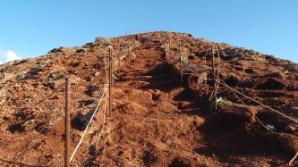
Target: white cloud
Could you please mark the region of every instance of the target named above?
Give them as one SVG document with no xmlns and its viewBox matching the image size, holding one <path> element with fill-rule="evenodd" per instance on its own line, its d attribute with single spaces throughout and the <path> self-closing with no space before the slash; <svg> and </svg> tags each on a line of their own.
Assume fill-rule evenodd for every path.
<svg viewBox="0 0 298 167">
<path fill-rule="evenodd" d="M 21 57 L 17 55 L 14 51 L 10 50 L 5 51 L 1 50 L 0 51 L 0 64 L 6 63 L 11 61 L 23 59 Z"/>
<path fill-rule="evenodd" d="M 18 56 L 17 56 L 15 52 L 11 50 L 9 50 L 5 52 L 5 56 L 7 57 L 7 62 L 13 61 L 15 60 L 19 60 L 22 58 Z"/>
</svg>

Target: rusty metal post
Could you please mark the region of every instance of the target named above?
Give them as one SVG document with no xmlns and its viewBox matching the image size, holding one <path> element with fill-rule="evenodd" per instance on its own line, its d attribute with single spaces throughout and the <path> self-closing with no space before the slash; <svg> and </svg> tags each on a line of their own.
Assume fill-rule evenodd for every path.
<svg viewBox="0 0 298 167">
<path fill-rule="evenodd" d="M 108 110 L 109 112 L 108 106 L 109 108 L 108 103 L 108 98 L 106 98 L 105 109 L 105 113 L 102 115 L 104 116 L 103 121 L 104 119 L 104 124 L 106 123 L 106 119 L 108 116 Z M 109 49 L 108 52 L 105 52 L 105 67 L 109 67 L 110 62 L 109 55 Z M 109 84 L 109 68 L 105 68 L 105 78 L 106 82 L 105 82 L 108 88 Z M 107 95 L 108 97 L 108 92 Z"/>
<path fill-rule="evenodd" d="M 112 60 L 113 62 L 112 49 L 113 49 L 110 45 L 109 50 L 109 97 L 108 95 L 109 99 L 108 100 L 109 102 L 108 107 L 109 105 L 108 109 L 109 107 L 109 112 L 108 114 L 110 119 L 112 108 L 112 104 L 111 100 L 113 99 L 111 99 L 112 93 L 112 74 L 113 68 L 113 64 Z"/>
<path fill-rule="evenodd" d="M 162 41 L 163 31 L 161 29 L 160 33 L 159 42 L 162 43 Z"/>
<path fill-rule="evenodd" d="M 121 56 L 119 54 L 118 59 L 118 77 L 120 77 L 120 73 L 121 63 Z"/>
<path fill-rule="evenodd" d="M 207 55 L 208 51 L 207 50 L 204 56 L 204 64 L 206 68 L 207 66 Z"/>
<path fill-rule="evenodd" d="M 219 51 L 217 50 L 218 66 L 217 64 L 217 81 L 218 83 L 220 72 L 220 68 L 221 64 Z M 219 88 L 220 84 L 217 84 L 217 91 Z"/>
<path fill-rule="evenodd" d="M 217 111 L 217 106 L 216 102 L 217 98 L 216 86 L 217 82 L 216 77 L 215 65 L 214 56 L 214 49 L 212 45 L 211 47 L 212 61 L 212 66 L 213 80 L 214 84 L 213 82 L 214 97 L 214 111 Z"/>
<path fill-rule="evenodd" d="M 183 63 L 181 51 L 181 43 L 179 43 L 179 50 L 180 64 L 180 73 L 181 83 L 183 86 Z"/>
<path fill-rule="evenodd" d="M 70 148 L 70 114 L 69 109 L 70 98 L 69 93 L 70 95 L 69 77 L 67 76 L 65 79 L 65 148 L 64 161 L 65 159 L 64 166 L 66 167 L 70 167 L 70 158 L 69 154 Z"/>
<path fill-rule="evenodd" d="M 168 56 L 170 63 L 172 63 L 171 50 L 171 40 L 172 36 L 170 31 L 169 33 L 168 46 L 168 52 L 169 58 Z"/>
<path fill-rule="evenodd" d="M 171 51 L 171 47 L 172 39 L 172 33 L 170 31 L 169 38 L 169 51 Z"/>
<path fill-rule="evenodd" d="M 129 57 L 131 53 L 131 47 L 129 45 L 128 50 L 127 58 L 128 57 Z"/>
<path fill-rule="evenodd" d="M 130 59 L 129 58 L 131 54 L 131 49 L 132 49 L 129 45 L 127 53 L 127 59 L 128 63 L 130 63 Z M 135 48 L 135 45 L 132 47 Z"/>
</svg>

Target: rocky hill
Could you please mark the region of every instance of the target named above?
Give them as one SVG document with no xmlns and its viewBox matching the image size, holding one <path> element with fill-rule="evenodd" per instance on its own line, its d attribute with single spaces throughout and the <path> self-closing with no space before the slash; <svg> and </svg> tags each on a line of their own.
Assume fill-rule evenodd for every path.
<svg viewBox="0 0 298 167">
<path fill-rule="evenodd" d="M 71 84 L 71 148 L 76 146 L 102 94 L 107 82 L 108 55 L 108 46 L 113 46 L 113 67 L 112 112 L 109 118 L 107 111 L 107 97 L 101 105 L 100 109 L 91 123 L 87 135 L 72 162 L 73 166 L 238 166 L 286 166 L 298 150 L 297 126 L 298 112 L 298 65 L 292 62 L 280 59 L 251 50 L 195 38 L 191 34 L 168 32 L 152 32 L 112 38 L 96 38 L 95 42 L 88 43 L 80 47 L 70 48 L 57 48 L 40 57 L 12 62 L 0 66 L 0 166 L 63 166 L 64 144 L 64 112 L 65 76 L 69 76 Z M 214 49 L 216 72 L 218 78 L 216 103 L 218 107 L 216 112 L 213 109 L 214 102 L 213 97 L 214 84 L 211 61 L 212 56 L 211 45 Z M 230 90 L 239 92 L 253 99 L 250 99 Z M 298 165 L 298 161 L 293 161 L 293 165 Z"/>
</svg>

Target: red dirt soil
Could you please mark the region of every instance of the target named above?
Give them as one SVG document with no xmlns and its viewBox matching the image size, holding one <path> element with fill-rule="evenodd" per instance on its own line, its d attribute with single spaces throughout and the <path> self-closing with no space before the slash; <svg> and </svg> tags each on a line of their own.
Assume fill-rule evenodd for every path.
<svg viewBox="0 0 298 167">
<path fill-rule="evenodd" d="M 287 166 L 289 161 L 298 150 L 297 125 L 243 97 L 244 104 L 227 89 L 221 85 L 218 90 L 218 96 L 223 98 L 224 102 L 220 104 L 217 112 L 212 111 L 209 97 L 213 89 L 211 70 L 184 75 L 181 83 L 179 60 L 179 42 L 183 49 L 181 54 L 186 57 L 188 66 L 195 68 L 205 64 L 204 56 L 207 55 L 207 66 L 211 68 L 211 46 L 217 49 L 221 59 L 220 78 L 233 88 L 293 118 L 298 119 L 298 65 L 286 60 L 282 60 L 254 51 L 196 38 L 184 33 L 152 32 L 112 38 L 97 38 L 95 42 L 76 48 L 55 48 L 46 55 L 36 58 L 12 62 L 0 66 L 0 137 L 0 166 L 63 166 L 64 144 L 64 79 L 67 74 L 71 82 L 71 149 L 76 146 L 89 118 L 97 104 L 107 80 L 106 59 L 109 44 L 113 46 L 114 62 L 112 100 L 113 109 L 111 117 L 107 120 L 107 99 L 106 97 L 88 131 L 87 135 L 72 162 L 72 166 L 220 166 Z M 274 130 L 269 132 L 256 121 L 251 113 L 255 114 L 266 126 L 270 125 Z M 168 41 L 171 35 L 171 48 L 169 52 Z M 120 69 L 117 59 L 121 59 Z M 298 160 L 292 165 L 298 165 Z"/>
</svg>

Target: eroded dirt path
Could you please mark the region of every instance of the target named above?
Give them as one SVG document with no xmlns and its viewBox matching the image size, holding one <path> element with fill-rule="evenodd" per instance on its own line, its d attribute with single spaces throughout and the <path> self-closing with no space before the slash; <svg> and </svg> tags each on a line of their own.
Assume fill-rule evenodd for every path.
<svg viewBox="0 0 298 167">
<path fill-rule="evenodd" d="M 139 166 L 143 164 L 156 166 L 165 165 L 170 165 L 183 164 L 185 160 L 195 159 L 199 164 L 199 159 L 196 160 L 195 151 L 199 144 L 200 138 L 197 129 L 204 121 L 200 116 L 186 112 L 197 107 L 195 104 L 191 95 L 182 85 L 178 76 L 171 71 L 170 65 L 166 63 L 163 51 L 158 44 L 151 47 L 145 43 L 135 53 L 136 57 L 128 58 L 122 68 L 122 78 L 114 84 L 114 99 L 113 106 L 112 123 L 115 129 L 112 133 L 113 144 L 105 149 L 105 153 L 110 153 L 107 157 L 102 159 L 111 161 L 106 163 L 115 163 L 114 155 L 118 158 L 117 162 L 125 166 Z"/>
<path fill-rule="evenodd" d="M 180 81 L 179 75 L 175 74 L 165 59 L 165 54 L 161 48 L 159 43 L 149 44 L 144 43 L 135 51 L 135 55 L 126 59 L 121 68 L 121 78 L 116 81 L 113 90 L 114 97 L 113 106 L 113 112 L 111 121 L 112 133 L 111 132 L 112 143 L 102 146 L 104 154 L 99 154 L 100 163 L 108 165 L 127 166 L 185 166 L 189 165 L 194 166 L 220 166 L 224 164 L 249 164 L 252 166 L 258 166 L 258 162 L 269 165 L 274 165 L 283 164 L 282 160 L 271 164 L 270 160 L 276 157 L 285 159 L 278 148 L 271 148 L 264 145 L 264 141 L 260 141 L 258 138 L 243 131 L 243 127 L 236 128 L 243 123 L 237 124 L 237 120 L 217 117 L 214 119 L 208 108 L 201 108 L 195 101 L 194 95 Z"/>
</svg>

